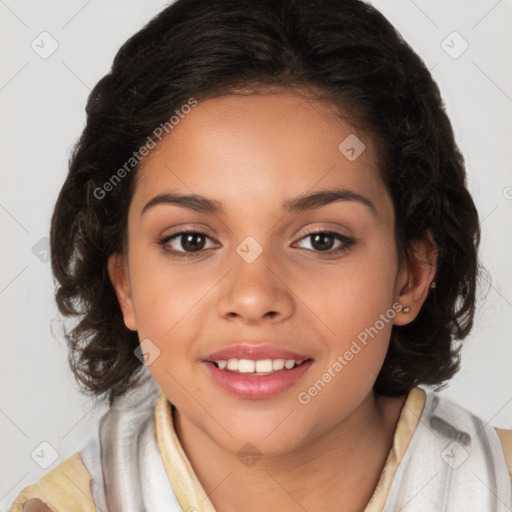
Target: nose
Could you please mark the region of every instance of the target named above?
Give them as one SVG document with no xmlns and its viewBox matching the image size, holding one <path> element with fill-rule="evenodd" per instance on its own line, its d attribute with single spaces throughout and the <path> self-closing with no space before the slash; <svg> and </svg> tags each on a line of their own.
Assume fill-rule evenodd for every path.
<svg viewBox="0 0 512 512">
<path fill-rule="evenodd" d="M 220 316 L 229 320 L 237 319 L 243 323 L 253 325 L 265 322 L 278 323 L 292 316 L 296 307 L 294 297 L 290 287 L 289 276 L 273 261 L 269 250 L 265 250 L 253 261 L 247 260 L 237 254 L 233 256 L 233 267 L 224 280 L 218 306 Z"/>
</svg>

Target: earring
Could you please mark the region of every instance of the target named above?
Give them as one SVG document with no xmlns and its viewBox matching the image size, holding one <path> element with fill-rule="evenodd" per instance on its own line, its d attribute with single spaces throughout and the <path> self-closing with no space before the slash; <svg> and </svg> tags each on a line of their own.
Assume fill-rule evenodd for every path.
<svg viewBox="0 0 512 512">
<path fill-rule="evenodd" d="M 403 307 L 402 310 L 403 313 L 409 313 L 410 311 L 410 307 L 406 306 L 407 307 Z"/>
<path fill-rule="evenodd" d="M 436 282 L 434 281 L 433 280 L 430 286 L 431 289 L 435 289 L 436 287 Z"/>
</svg>

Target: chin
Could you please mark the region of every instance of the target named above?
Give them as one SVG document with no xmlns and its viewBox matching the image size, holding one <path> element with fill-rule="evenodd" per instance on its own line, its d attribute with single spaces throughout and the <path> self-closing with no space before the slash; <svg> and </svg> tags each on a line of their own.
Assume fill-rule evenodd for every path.
<svg viewBox="0 0 512 512">
<path fill-rule="evenodd" d="M 214 435 L 218 444 L 228 451 L 237 454 L 238 457 L 242 456 L 244 451 L 252 452 L 253 451 L 260 455 L 271 456 L 280 456 L 294 451 L 301 447 L 308 442 L 304 435 L 304 430 L 297 430 L 297 422 L 295 421 L 295 430 L 291 429 L 287 419 L 283 420 L 286 415 L 282 415 L 277 422 L 273 417 L 272 421 L 251 421 L 247 420 L 238 422 L 230 421 L 228 429 L 229 435 L 223 430 L 221 436 Z M 215 434 L 219 434 L 218 430 Z"/>
</svg>

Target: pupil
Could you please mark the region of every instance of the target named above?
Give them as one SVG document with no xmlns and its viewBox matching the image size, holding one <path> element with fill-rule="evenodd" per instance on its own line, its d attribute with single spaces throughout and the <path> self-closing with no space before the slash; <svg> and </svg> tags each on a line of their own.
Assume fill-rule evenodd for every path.
<svg viewBox="0 0 512 512">
<path fill-rule="evenodd" d="M 200 234 L 188 234 L 183 237 L 182 238 L 182 246 L 185 250 L 193 252 L 197 250 L 201 250 L 203 245 L 204 245 L 204 237 Z M 198 247 L 192 242 L 196 238 L 202 239 L 203 244 L 199 243 L 199 247 Z"/>
<path fill-rule="evenodd" d="M 313 239 L 312 245 L 317 249 L 322 251 L 323 250 L 328 250 L 332 248 L 332 243 L 334 239 L 332 235 L 326 234 L 314 234 L 316 235 L 312 235 Z M 316 242 L 320 240 L 321 241 L 318 245 Z M 325 242 L 326 239 L 330 240 L 328 241 L 330 242 Z"/>
</svg>

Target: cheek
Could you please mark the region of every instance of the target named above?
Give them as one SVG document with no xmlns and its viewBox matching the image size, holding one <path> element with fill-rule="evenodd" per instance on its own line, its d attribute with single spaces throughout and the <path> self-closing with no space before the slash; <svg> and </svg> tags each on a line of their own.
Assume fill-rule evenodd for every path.
<svg viewBox="0 0 512 512">
<path fill-rule="evenodd" d="M 181 265 L 167 258 L 164 251 L 148 242 L 134 244 L 130 254 L 130 273 L 132 285 L 132 294 L 139 336 L 152 336 L 158 339 L 164 338 L 178 321 L 190 311 L 201 295 L 202 282 L 197 279 L 193 270 L 185 264 Z"/>
<path fill-rule="evenodd" d="M 356 336 L 359 331 L 374 324 L 377 319 L 391 307 L 393 302 L 397 263 L 394 247 L 381 248 L 383 244 L 375 243 L 364 248 L 353 254 L 348 256 L 335 265 L 329 265 L 321 268 L 317 266 L 317 271 L 305 272 L 301 278 L 300 293 L 320 316 L 325 319 L 335 333 L 343 333 L 343 338 Z"/>
<path fill-rule="evenodd" d="M 190 362 L 197 348 L 194 341 L 199 338 L 200 324 L 201 297 L 205 295 L 207 282 L 203 284 L 189 272 L 170 271 L 171 267 L 165 260 L 142 258 L 137 263 L 134 257 L 134 269 L 138 268 L 133 280 L 133 295 L 138 334 L 142 346 L 145 342 L 153 355 L 148 369 L 159 386 L 174 403 L 185 403 L 195 386 L 195 382 L 191 372 Z"/>
<path fill-rule="evenodd" d="M 345 395 L 349 389 L 361 398 L 371 387 L 383 363 L 387 350 L 395 312 L 392 306 L 394 302 L 394 287 L 397 265 L 396 255 L 393 244 L 386 247 L 386 240 L 382 239 L 360 251 L 357 256 L 347 258 L 335 270 L 325 271 L 315 279 L 314 286 L 310 286 L 309 303 L 313 305 L 323 323 L 329 327 L 323 340 L 326 347 L 328 356 L 319 366 L 320 380 L 332 382 L 331 393 L 325 393 L 325 400 L 330 394 L 334 404 L 338 395 Z M 357 390 L 361 390 L 360 396 Z"/>
<path fill-rule="evenodd" d="M 207 265 L 181 264 L 171 261 L 154 249 L 134 248 L 130 262 L 130 270 L 133 289 L 132 293 L 138 334 L 141 341 L 148 339 L 155 345 L 159 356 L 149 367 L 151 372 L 161 374 L 165 380 L 171 379 L 166 370 L 182 380 L 188 377 L 186 365 L 197 358 L 199 353 L 198 341 L 204 336 L 205 329 L 209 327 L 215 305 L 212 301 L 219 273 L 217 269 Z"/>
<path fill-rule="evenodd" d="M 137 293 L 134 292 L 134 302 L 137 325 L 139 336 L 150 337 L 168 345 L 172 344 L 178 333 L 183 336 L 183 331 L 195 315 L 199 300 L 205 293 L 203 285 L 186 278 L 185 276 L 177 274 L 170 276 L 158 274 L 154 268 L 153 271 L 147 271 L 137 288 Z"/>
</svg>

